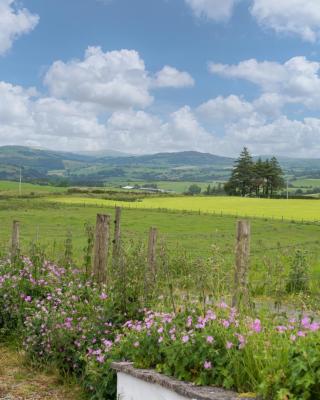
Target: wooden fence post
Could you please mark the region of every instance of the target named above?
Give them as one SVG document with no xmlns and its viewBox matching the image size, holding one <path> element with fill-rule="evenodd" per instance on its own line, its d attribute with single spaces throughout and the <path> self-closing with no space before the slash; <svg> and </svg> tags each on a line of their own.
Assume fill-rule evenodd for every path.
<svg viewBox="0 0 320 400">
<path fill-rule="evenodd" d="M 153 227 L 151 227 L 149 232 L 148 249 L 148 262 L 149 270 L 153 276 L 154 278 L 156 275 L 156 254 L 157 234 L 157 228 Z"/>
<path fill-rule="evenodd" d="M 94 261 L 93 272 L 95 280 L 99 284 L 107 282 L 107 263 L 109 246 L 110 234 L 110 219 L 111 219 L 109 215 L 97 214 L 96 227 L 95 238 L 94 257 Z"/>
<path fill-rule="evenodd" d="M 120 253 L 120 249 L 121 229 L 121 207 L 116 207 L 115 210 L 114 231 L 113 250 L 113 264 L 116 264 L 119 258 Z"/>
<path fill-rule="evenodd" d="M 13 260 L 19 255 L 20 247 L 20 225 L 19 221 L 15 221 L 17 220 L 13 221 L 12 232 L 11 254 L 11 261 L 15 261 Z"/>
<path fill-rule="evenodd" d="M 251 229 L 250 222 L 246 220 L 240 220 L 237 224 L 236 252 L 235 272 L 234 285 L 234 289 L 232 303 L 233 307 L 245 306 L 249 306 L 248 279 L 248 275 L 250 252 L 250 241 Z"/>
</svg>

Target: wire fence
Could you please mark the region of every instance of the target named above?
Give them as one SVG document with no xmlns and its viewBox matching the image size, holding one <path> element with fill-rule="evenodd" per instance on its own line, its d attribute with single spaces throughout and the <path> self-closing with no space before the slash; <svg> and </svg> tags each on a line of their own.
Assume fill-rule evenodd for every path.
<svg viewBox="0 0 320 400">
<path fill-rule="evenodd" d="M 286 236 L 282 230 L 280 236 L 272 224 L 265 222 L 263 230 L 257 231 L 253 229 L 247 242 L 251 242 L 251 247 L 245 255 L 244 276 L 237 283 L 237 258 L 239 254 L 239 238 L 237 239 L 235 233 L 234 221 L 228 226 L 221 225 L 213 228 L 211 232 L 192 231 L 192 226 L 188 232 L 182 220 L 179 225 L 167 227 L 167 232 L 158 229 L 157 240 L 155 244 L 155 263 L 158 262 L 160 247 L 165 247 L 168 254 L 170 265 L 181 265 L 181 273 L 179 279 L 183 278 L 182 273 L 189 274 L 189 270 L 183 266 L 184 261 L 192 271 L 190 275 L 195 276 L 200 263 L 207 264 L 207 269 L 199 270 L 199 274 L 207 274 L 204 278 L 213 279 L 219 276 L 219 282 L 226 295 L 231 295 L 237 286 L 245 286 L 250 296 L 268 296 L 276 301 L 292 294 L 303 294 L 310 297 L 314 300 L 320 296 L 320 240 L 314 239 L 320 232 L 320 228 L 312 231 L 312 240 L 300 240 L 298 229 L 294 234 L 289 230 Z M 52 258 L 62 260 L 65 254 L 66 237 L 65 228 L 69 230 L 74 242 L 74 262 L 80 266 L 83 259 L 82 254 L 87 240 L 85 233 L 73 232 L 73 226 L 65 227 L 53 225 L 47 229 L 43 228 L 32 227 L 33 234 L 30 238 L 30 227 L 21 224 L 19 235 L 19 246 L 23 248 L 22 242 L 45 243 L 49 236 L 46 249 L 47 255 Z M 130 242 L 142 242 L 147 250 L 149 237 L 149 230 L 137 226 L 124 229 L 122 224 L 121 235 L 121 243 L 124 247 Z M 8 236 L 2 244 L 3 253 L 7 251 L 12 243 Z M 27 251 L 25 244 L 23 251 Z M 46 233 L 51 231 L 50 236 Z M 176 276 L 180 273 L 175 271 Z"/>
</svg>

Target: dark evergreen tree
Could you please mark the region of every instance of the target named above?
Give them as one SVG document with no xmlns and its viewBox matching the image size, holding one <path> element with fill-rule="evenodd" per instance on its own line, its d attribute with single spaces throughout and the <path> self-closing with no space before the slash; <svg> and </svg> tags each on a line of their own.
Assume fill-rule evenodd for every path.
<svg viewBox="0 0 320 400">
<path fill-rule="evenodd" d="M 284 187 L 284 183 L 283 172 L 276 157 L 272 157 L 271 160 L 267 159 L 263 162 L 260 157 L 255 164 L 247 148 L 244 148 L 234 165 L 231 176 L 229 180 L 224 187 L 226 193 L 232 195 L 264 197 L 272 197 L 276 192 Z"/>
<path fill-rule="evenodd" d="M 229 181 L 225 186 L 225 191 L 229 194 L 245 196 L 251 194 L 253 190 L 253 168 L 254 164 L 251 156 L 246 146 L 242 151 L 239 157 L 236 161 L 232 171 L 231 177 Z"/>
</svg>

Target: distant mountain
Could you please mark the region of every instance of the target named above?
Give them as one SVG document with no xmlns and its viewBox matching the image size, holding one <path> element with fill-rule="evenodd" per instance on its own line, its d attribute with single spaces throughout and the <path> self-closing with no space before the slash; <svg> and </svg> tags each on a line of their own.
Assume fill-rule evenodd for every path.
<svg viewBox="0 0 320 400">
<path fill-rule="evenodd" d="M 78 154 L 85 155 L 98 158 L 109 157 L 131 157 L 134 155 L 118 151 L 112 150 L 101 150 L 99 151 L 79 151 Z"/>
<path fill-rule="evenodd" d="M 64 152 L 59 152 L 55 151 L 38 149 L 21 146 L 4 146 L 0 148 L 0 164 L 12 165 L 22 167 L 27 167 L 38 168 L 44 171 L 64 169 L 65 168 L 64 161 L 72 161 L 86 163 L 94 161 L 95 157 Z"/>
<path fill-rule="evenodd" d="M 183 151 L 185 152 L 159 153 L 150 155 L 146 155 L 126 157 L 118 157 L 110 159 L 110 157 L 101 158 L 97 161 L 111 165 L 124 166 L 147 166 L 152 167 L 159 166 L 157 167 L 166 166 L 176 167 L 187 166 L 207 166 L 214 165 L 229 166 L 233 163 L 233 159 L 231 158 L 214 155 L 207 153 L 202 153 L 194 151 Z"/>
<path fill-rule="evenodd" d="M 143 155 L 137 156 L 104 150 L 100 152 L 86 152 L 79 154 L 68 152 L 63 152 L 20 146 L 2 146 L 0 150 L 0 179 L 13 180 L 19 179 L 21 168 L 24 181 L 41 182 L 51 182 L 55 184 L 90 185 L 99 185 L 108 182 L 118 183 L 144 181 L 142 182 L 175 181 L 202 182 L 222 181 L 228 179 L 234 160 L 233 158 L 194 151 L 189 151 Z M 299 159 L 279 157 L 279 161 L 286 173 L 290 176 L 320 178 L 320 160 L 310 159 Z"/>
</svg>

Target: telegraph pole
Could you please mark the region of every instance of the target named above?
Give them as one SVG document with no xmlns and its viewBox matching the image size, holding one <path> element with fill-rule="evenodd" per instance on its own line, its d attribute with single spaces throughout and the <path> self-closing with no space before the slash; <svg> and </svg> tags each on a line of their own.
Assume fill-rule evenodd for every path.
<svg viewBox="0 0 320 400">
<path fill-rule="evenodd" d="M 19 196 L 21 196 L 22 192 L 22 170 L 20 166 L 20 172 L 19 187 Z"/>
</svg>

